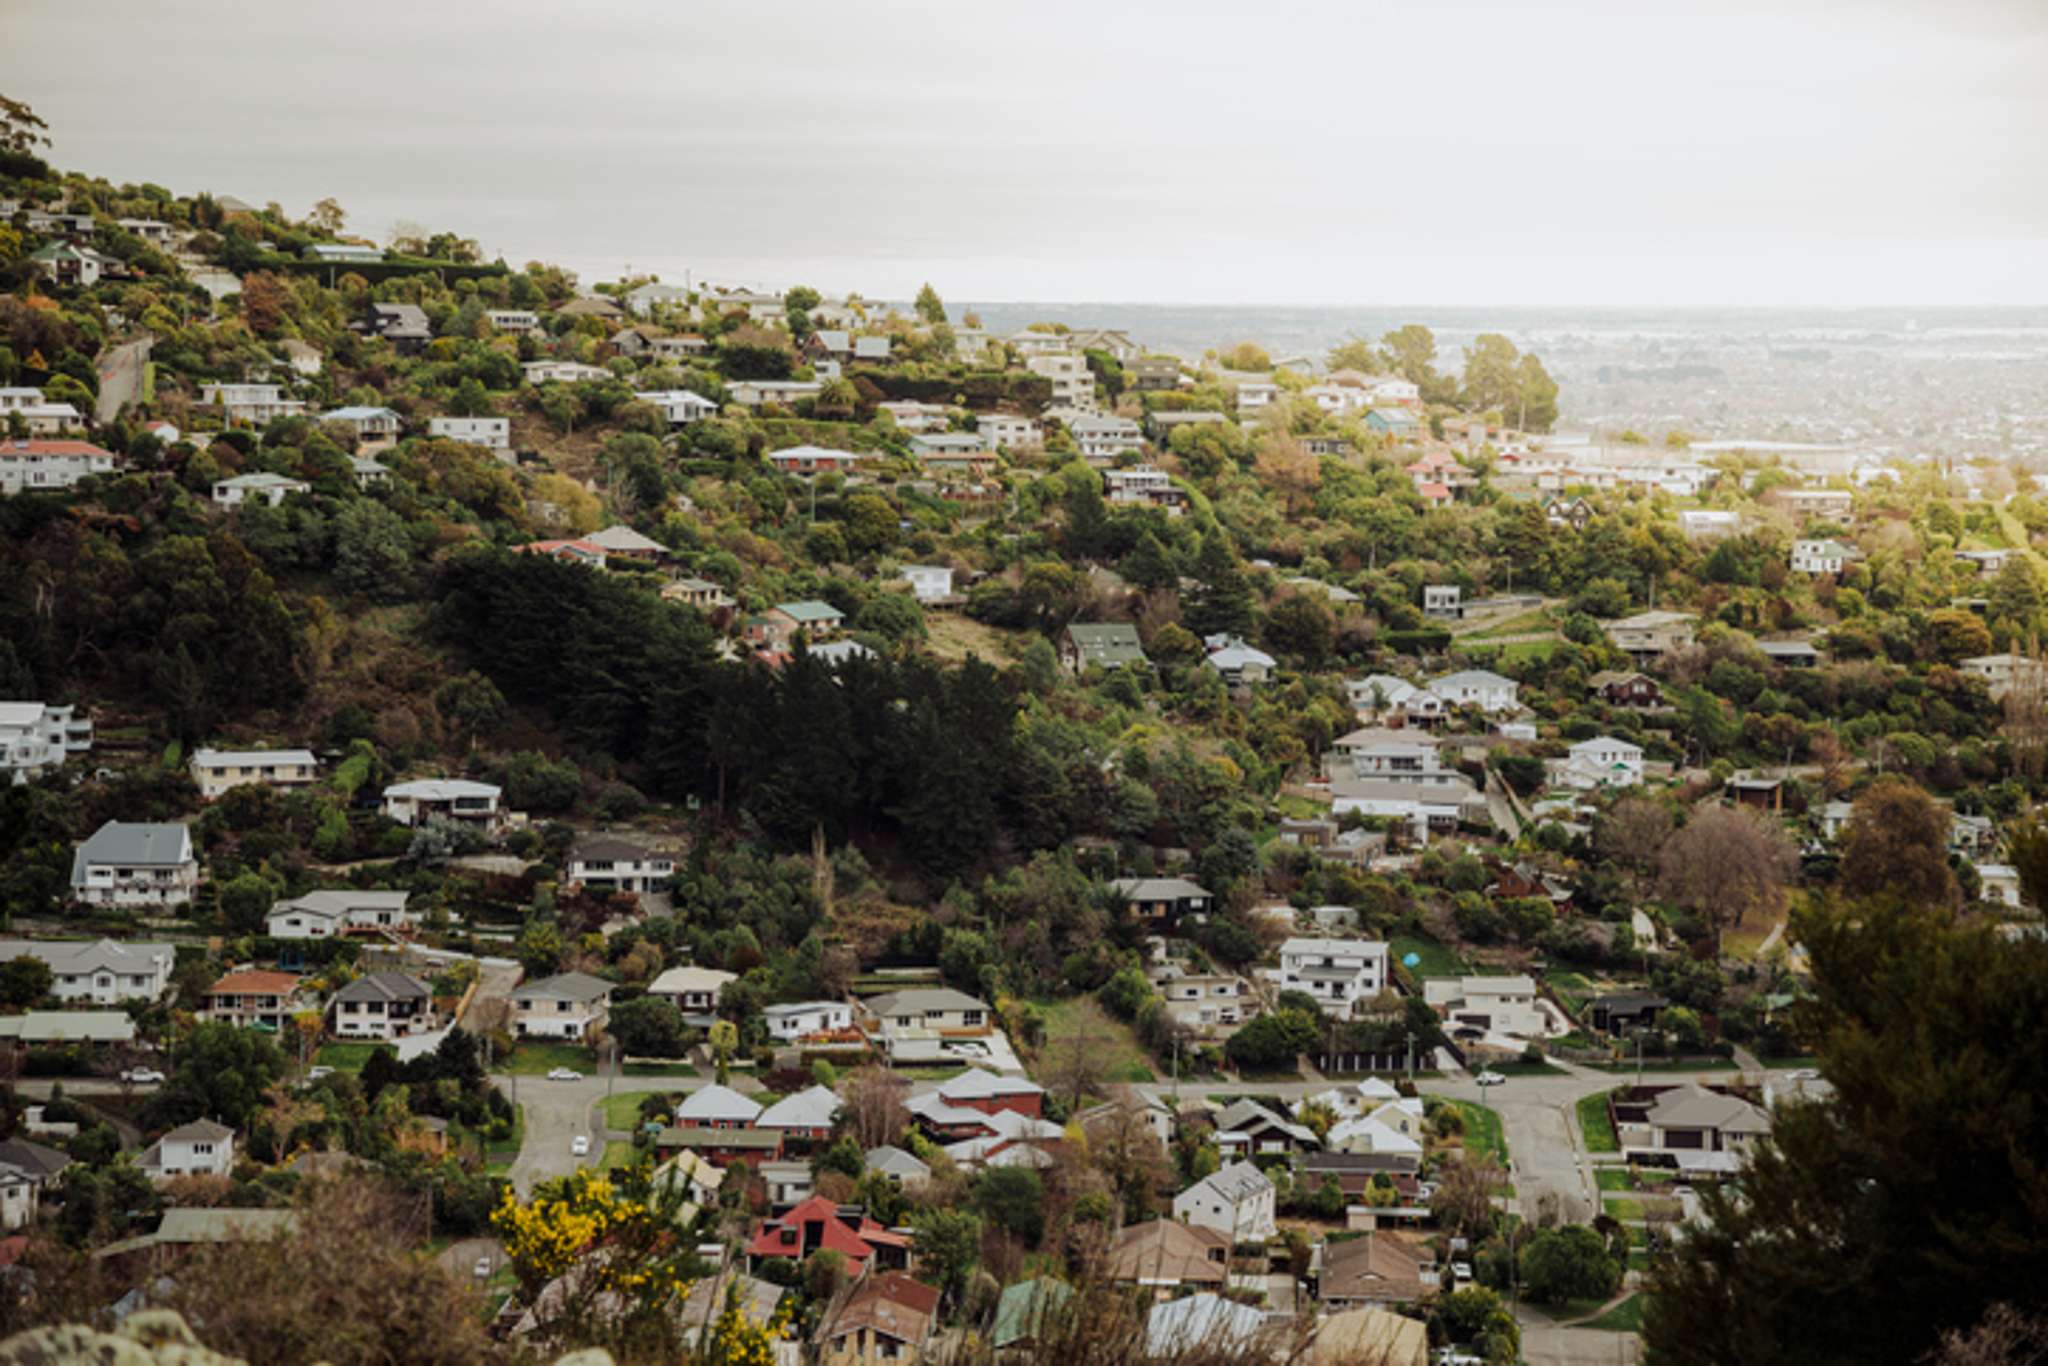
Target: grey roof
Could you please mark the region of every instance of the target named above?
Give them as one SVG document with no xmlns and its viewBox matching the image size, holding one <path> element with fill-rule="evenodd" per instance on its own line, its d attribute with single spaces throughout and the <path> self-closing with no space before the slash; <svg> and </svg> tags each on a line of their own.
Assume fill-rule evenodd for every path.
<svg viewBox="0 0 2048 1366">
<path fill-rule="evenodd" d="M 216 1142 L 233 1137 L 234 1130 L 209 1119 L 198 1119 L 164 1133 L 160 1142 Z"/>
<path fill-rule="evenodd" d="M 1142 901 L 1200 898 L 1207 899 L 1212 895 L 1196 883 L 1180 878 L 1119 878 L 1109 884 L 1129 900 Z"/>
<path fill-rule="evenodd" d="M 1142 645 L 1135 626 L 1129 623 L 1078 623 L 1069 625 L 1067 632 L 1084 663 L 1111 665 L 1146 661 Z"/>
<path fill-rule="evenodd" d="M 198 767 L 222 766 L 242 768 L 270 765 L 290 765 L 311 766 L 318 762 L 312 751 L 301 749 L 269 750 L 218 750 L 202 748 L 194 754 L 192 762 Z"/>
<path fill-rule="evenodd" d="M 804 1014 L 814 1011 L 828 1011 L 834 1009 L 851 1009 L 843 1001 L 813 1000 L 811 1001 L 778 1003 L 764 1007 L 762 1012 L 764 1016 L 780 1017 Z"/>
<path fill-rule="evenodd" d="M 1310 1146 L 1316 1146 L 1317 1142 L 1312 1131 L 1281 1116 L 1264 1106 L 1248 1099 L 1235 1102 L 1217 1116 L 1216 1129 L 1219 1133 L 1240 1131 L 1255 1126 L 1277 1128 L 1295 1141 Z"/>
<path fill-rule="evenodd" d="M 325 917 L 338 917 L 354 910 L 403 912 L 411 894 L 405 891 L 381 890 L 322 889 L 313 891 L 296 898 L 275 903 L 269 914 L 296 912 Z"/>
<path fill-rule="evenodd" d="M 910 1152 L 893 1145 L 883 1145 L 866 1151 L 864 1158 L 867 1169 L 903 1179 L 922 1179 L 930 1175 L 930 1167 Z"/>
<path fill-rule="evenodd" d="M 620 553 L 667 553 L 667 547 L 625 525 L 613 525 L 579 538 L 603 549 Z"/>
<path fill-rule="evenodd" d="M 430 993 L 425 986 L 405 974 L 391 971 L 379 971 L 356 979 L 337 992 L 332 999 L 336 1002 L 395 1002 L 405 1000 L 430 1000 Z"/>
<path fill-rule="evenodd" d="M 822 622 L 843 619 L 844 613 L 833 605 L 816 600 L 798 600 L 776 604 L 776 609 L 800 623 Z"/>
<path fill-rule="evenodd" d="M 30 1011 L 21 1015 L 0 1017 L 0 1038 L 17 1039 L 25 1043 L 124 1043 L 133 1041 L 136 1035 L 135 1021 L 124 1011 L 112 1010 L 90 1011 L 55 1010 L 51 1011 Z"/>
<path fill-rule="evenodd" d="M 1740 1098 L 1715 1093 L 1696 1086 L 1684 1086 L 1659 1096 L 1646 1115 L 1647 1122 L 1655 1127 L 1678 1128 L 1714 1128 L 1725 1132 L 1761 1134 L 1769 1131 L 1769 1122 L 1761 1110 Z"/>
<path fill-rule="evenodd" d="M 64 1152 L 23 1139 L 15 1138 L 0 1142 L 0 1162 L 16 1167 L 28 1173 L 32 1179 L 47 1179 L 71 1165 L 72 1160 Z"/>
<path fill-rule="evenodd" d="M 131 975 L 153 973 L 156 961 L 175 959 L 176 947 L 168 943 L 129 942 L 123 943 L 105 939 L 94 941 L 37 941 L 10 939 L 0 941 L 0 963 L 23 957 L 37 958 L 49 965 L 53 973 L 64 975 L 104 970 Z"/>
<path fill-rule="evenodd" d="M 191 860 L 192 852 L 189 830 L 184 824 L 131 823 L 108 821 L 78 847 L 74 862 L 73 885 L 82 885 L 87 864 L 111 865 L 126 867 L 174 867 Z"/>
<path fill-rule="evenodd" d="M 863 1008 L 877 1016 L 890 1016 L 899 1014 L 969 1010 L 989 1011 L 989 1006 L 979 999 L 950 988 L 916 988 L 871 997 L 862 1002 Z"/>
<path fill-rule="evenodd" d="M 765 1128 L 830 1128 L 841 1104 L 840 1099 L 829 1087 L 816 1085 L 783 1098 L 758 1113 L 754 1120 L 755 1126 Z"/>
<path fill-rule="evenodd" d="M 763 1112 L 763 1106 L 758 1102 L 728 1087 L 714 1083 L 691 1093 L 675 1108 L 676 1119 L 719 1120 L 737 1120 L 751 1125 Z"/>
<path fill-rule="evenodd" d="M 1225 1200 L 1237 1201 L 1252 1198 L 1273 1190 L 1272 1182 L 1258 1167 L 1248 1161 L 1239 1161 L 1212 1174 L 1189 1188 L 1189 1192 L 1206 1187 Z"/>
<path fill-rule="evenodd" d="M 573 971 L 523 984 L 514 993 L 516 998 L 546 997 L 580 1002 L 598 1000 L 614 990 L 614 984 L 587 974 Z"/>
</svg>

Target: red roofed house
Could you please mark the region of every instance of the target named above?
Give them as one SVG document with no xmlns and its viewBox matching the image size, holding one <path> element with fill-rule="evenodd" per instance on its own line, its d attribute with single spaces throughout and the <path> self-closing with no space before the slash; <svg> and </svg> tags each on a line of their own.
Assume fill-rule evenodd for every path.
<svg viewBox="0 0 2048 1366">
<path fill-rule="evenodd" d="M 240 1027 L 279 1030 L 289 1027 L 293 1015 L 307 1006 L 299 995 L 301 979 L 293 974 L 271 971 L 250 970 L 229 973 L 207 988 L 201 1015 L 204 1020 L 229 1023 Z"/>
<path fill-rule="evenodd" d="M 1417 484 L 1418 495 L 1427 503 L 1433 506 L 1447 505 L 1452 499 L 1451 490 L 1442 484 L 1431 481 L 1424 481 Z"/>
<path fill-rule="evenodd" d="M 80 440 L 0 438 L 0 494 L 70 488 L 88 475 L 112 474 L 120 464 L 117 455 L 92 443 Z"/>
<path fill-rule="evenodd" d="M 849 1275 L 857 1279 L 871 1265 L 901 1268 L 908 1265 L 909 1237 L 895 1233 L 866 1215 L 860 1207 L 842 1207 L 821 1196 L 813 1196 L 776 1218 L 762 1221 L 745 1247 L 751 1270 L 765 1260 L 779 1257 L 799 1262 L 821 1248 L 837 1251 L 846 1259 Z"/>
</svg>

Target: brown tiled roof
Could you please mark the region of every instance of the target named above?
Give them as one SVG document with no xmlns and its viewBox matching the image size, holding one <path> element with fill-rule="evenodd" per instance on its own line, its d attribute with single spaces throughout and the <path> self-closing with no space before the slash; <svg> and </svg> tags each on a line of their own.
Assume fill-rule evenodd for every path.
<svg viewBox="0 0 2048 1366">
<path fill-rule="evenodd" d="M 1109 1277 L 1115 1281 L 1157 1281 L 1222 1285 L 1226 1278 L 1231 1239 L 1219 1230 L 1185 1224 L 1173 1219 L 1161 1219 L 1125 1228 L 1109 1250 Z"/>
</svg>

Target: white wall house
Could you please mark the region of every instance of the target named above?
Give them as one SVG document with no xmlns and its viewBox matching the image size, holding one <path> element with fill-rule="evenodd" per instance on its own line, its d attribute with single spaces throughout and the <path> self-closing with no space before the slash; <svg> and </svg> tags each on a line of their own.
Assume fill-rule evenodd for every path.
<svg viewBox="0 0 2048 1366">
<path fill-rule="evenodd" d="M 1266 974 L 1280 990 L 1298 990 L 1311 995 L 1328 1015 L 1349 1016 L 1355 1004 L 1373 999 L 1388 986 L 1390 970 L 1389 948 L 1386 942 L 1360 939 L 1292 937 L 1281 946 L 1279 968 Z"/>
<path fill-rule="evenodd" d="M 311 485 L 306 482 L 267 472 L 258 472 L 216 481 L 212 489 L 212 501 L 220 508 L 237 508 L 248 502 L 266 502 L 273 507 L 279 505 L 288 495 L 310 493 Z"/>
<path fill-rule="evenodd" d="M 65 1004 L 117 1005 L 131 1001 L 152 1002 L 158 1000 L 169 985 L 176 959 L 174 945 L 163 943 L 101 941 L 0 941 L 0 964 L 25 956 L 40 960 L 50 968 L 53 979 L 51 997 Z"/>
<path fill-rule="evenodd" d="M 428 434 L 434 438 L 454 441 L 497 452 L 511 450 L 509 419 L 502 417 L 455 417 L 443 416 L 430 418 L 428 424 Z"/>
<path fill-rule="evenodd" d="M 1034 448 L 1043 444 L 1043 430 L 1035 419 L 1019 415 L 996 413 L 985 413 L 976 415 L 976 431 L 991 448 L 1017 450 Z"/>
<path fill-rule="evenodd" d="M 572 972 L 521 984 L 512 995 L 515 1033 L 520 1037 L 583 1040 L 607 1018 L 613 985 L 583 973 Z"/>
<path fill-rule="evenodd" d="M 1453 707 L 1475 707 L 1489 715 L 1518 710 L 1518 683 L 1488 670 L 1463 670 L 1432 679 L 1428 689 Z"/>
<path fill-rule="evenodd" d="M 14 494 L 26 491 L 52 491 L 70 488 L 87 476 L 113 473 L 120 465 L 118 458 L 112 453 L 87 441 L 56 439 L 0 438 L 0 493 Z"/>
<path fill-rule="evenodd" d="M 2023 888 L 2017 867 L 2005 864 L 1983 863 L 1975 866 L 1979 877 L 1981 899 L 2015 909 L 2023 908 Z"/>
<path fill-rule="evenodd" d="M 422 917 L 417 911 L 408 911 L 409 892 L 385 890 L 321 889 L 275 904 L 266 916 L 266 932 L 270 937 L 284 939 L 309 939 L 330 938 L 352 931 L 412 932 L 419 927 Z"/>
<path fill-rule="evenodd" d="M 1129 419 L 1097 414 L 1081 414 L 1073 417 L 1066 425 L 1082 457 L 1092 462 L 1113 460 L 1119 454 L 1143 450 L 1143 435 L 1137 424 Z"/>
<path fill-rule="evenodd" d="M 1174 1217 L 1182 1222 L 1224 1233 L 1236 1243 L 1263 1241 L 1277 1236 L 1276 1193 L 1272 1182 L 1256 1165 L 1239 1161 L 1208 1176 L 1176 1196 L 1173 1207 Z"/>
<path fill-rule="evenodd" d="M 73 706 L 56 706 L 35 702 L 0 702 L 0 774 L 9 775 L 14 783 L 25 782 L 61 765 L 68 756 L 88 752 L 92 743 L 92 720 L 75 716 Z"/>
<path fill-rule="evenodd" d="M 811 1001 L 768 1006 L 762 1012 L 770 1036 L 780 1041 L 792 1041 L 810 1034 L 852 1028 L 853 1008 L 846 1002 Z"/>
<path fill-rule="evenodd" d="M 675 873 L 675 853 L 670 850 L 652 847 L 613 835 L 599 833 L 582 837 L 571 847 L 567 868 L 567 881 L 591 887 L 636 893 L 659 890 Z"/>
<path fill-rule="evenodd" d="M 182 905 L 189 901 L 199 881 L 199 867 L 188 829 L 184 824 L 129 823 L 108 821 L 75 850 L 71 881 L 72 896 L 87 905 L 152 906 Z"/>
<path fill-rule="evenodd" d="M 1575 773 L 1583 773 L 1596 786 L 1627 787 L 1641 784 L 1644 776 L 1644 750 L 1640 745 L 1608 735 L 1600 736 L 1571 745 L 1568 749 L 1568 764 Z M 1586 786 L 1573 780 L 1572 786 Z"/>
<path fill-rule="evenodd" d="M 461 779 L 424 779 L 392 784 L 383 791 L 383 814 L 401 825 L 413 826 L 432 816 L 486 825 L 494 824 L 498 818 L 501 789 L 495 785 Z"/>
<path fill-rule="evenodd" d="M 1491 977 L 1435 978 L 1425 979 L 1425 1001 L 1445 1015 L 1449 1024 L 1522 1037 L 1541 1037 L 1549 1031 L 1549 1019 L 1538 1007 L 1534 981 L 1525 975 Z"/>
<path fill-rule="evenodd" d="M 687 389 L 644 391 L 635 394 L 636 399 L 660 410 L 671 426 L 680 426 L 717 416 L 718 405 L 702 395 Z"/>
<path fill-rule="evenodd" d="M 899 570 L 902 577 L 910 584 L 913 595 L 921 603 L 940 601 L 952 597 L 954 572 L 950 566 L 904 565 Z"/>
<path fill-rule="evenodd" d="M 229 422 L 261 425 L 277 417 L 302 415 L 308 406 L 302 401 L 286 398 L 280 386 L 267 384 L 207 384 L 202 386 L 199 400 L 202 405 L 221 407 Z"/>
<path fill-rule="evenodd" d="M 234 1131 L 206 1118 L 177 1127 L 166 1133 L 137 1160 L 137 1167 L 154 1182 L 162 1182 L 183 1176 L 229 1176 L 233 1165 Z"/>
<path fill-rule="evenodd" d="M 1790 567 L 1794 572 L 1821 575 L 1839 575 L 1847 565 L 1856 558 L 1856 551 L 1832 539 L 1801 539 L 1794 541 L 1790 556 Z"/>
<path fill-rule="evenodd" d="M 201 749 L 195 753 L 191 765 L 192 776 L 203 800 L 212 800 L 239 785 L 260 785 L 288 791 L 312 785 L 318 779 L 318 760 L 309 750 L 225 750 Z"/>
<path fill-rule="evenodd" d="M 565 360 L 542 360 L 523 364 L 521 368 L 527 383 L 537 385 L 553 382 L 562 383 L 574 383 L 605 380 L 611 378 L 611 372 L 603 367 Z"/>
<path fill-rule="evenodd" d="M 716 1011 L 723 988 L 736 978 L 737 974 L 720 970 L 694 966 L 680 966 L 664 970 L 648 987 L 648 996 L 670 1001 L 693 1024 L 698 1017 L 709 1017 Z"/>
</svg>

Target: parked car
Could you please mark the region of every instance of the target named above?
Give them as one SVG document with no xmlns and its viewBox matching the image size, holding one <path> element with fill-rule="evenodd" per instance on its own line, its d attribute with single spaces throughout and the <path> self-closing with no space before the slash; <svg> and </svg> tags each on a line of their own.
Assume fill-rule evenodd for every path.
<svg viewBox="0 0 2048 1366">
<path fill-rule="evenodd" d="M 137 1068 L 121 1071 L 120 1080 L 125 1083 L 136 1084 L 163 1084 L 166 1080 L 165 1074 L 158 1070 L 147 1068 Z"/>
<path fill-rule="evenodd" d="M 306 1075 L 306 1081 L 317 1081 L 333 1075 L 335 1068 L 322 1065 L 310 1068 Z"/>
<path fill-rule="evenodd" d="M 491 1256 L 485 1255 L 476 1261 L 473 1268 L 473 1275 L 478 1279 L 487 1279 L 492 1275 L 493 1269 Z"/>
<path fill-rule="evenodd" d="M 1452 1264 L 1452 1271 L 1455 1282 L 1461 1287 L 1471 1283 L 1474 1278 L 1473 1268 L 1468 1261 L 1457 1261 Z"/>
<path fill-rule="evenodd" d="M 562 1081 L 575 1081 L 583 1079 L 583 1074 L 574 1069 L 566 1067 L 558 1067 L 549 1071 L 547 1075 L 548 1079 Z"/>
<path fill-rule="evenodd" d="M 1476 1074 L 1475 1081 L 1477 1085 L 1484 1087 L 1503 1084 L 1507 1079 L 1504 1075 L 1488 1070 Z"/>
<path fill-rule="evenodd" d="M 573 1138 L 571 1147 L 572 1155 L 580 1157 L 588 1155 L 591 1147 L 590 1138 L 586 1135 L 578 1135 Z"/>
</svg>

